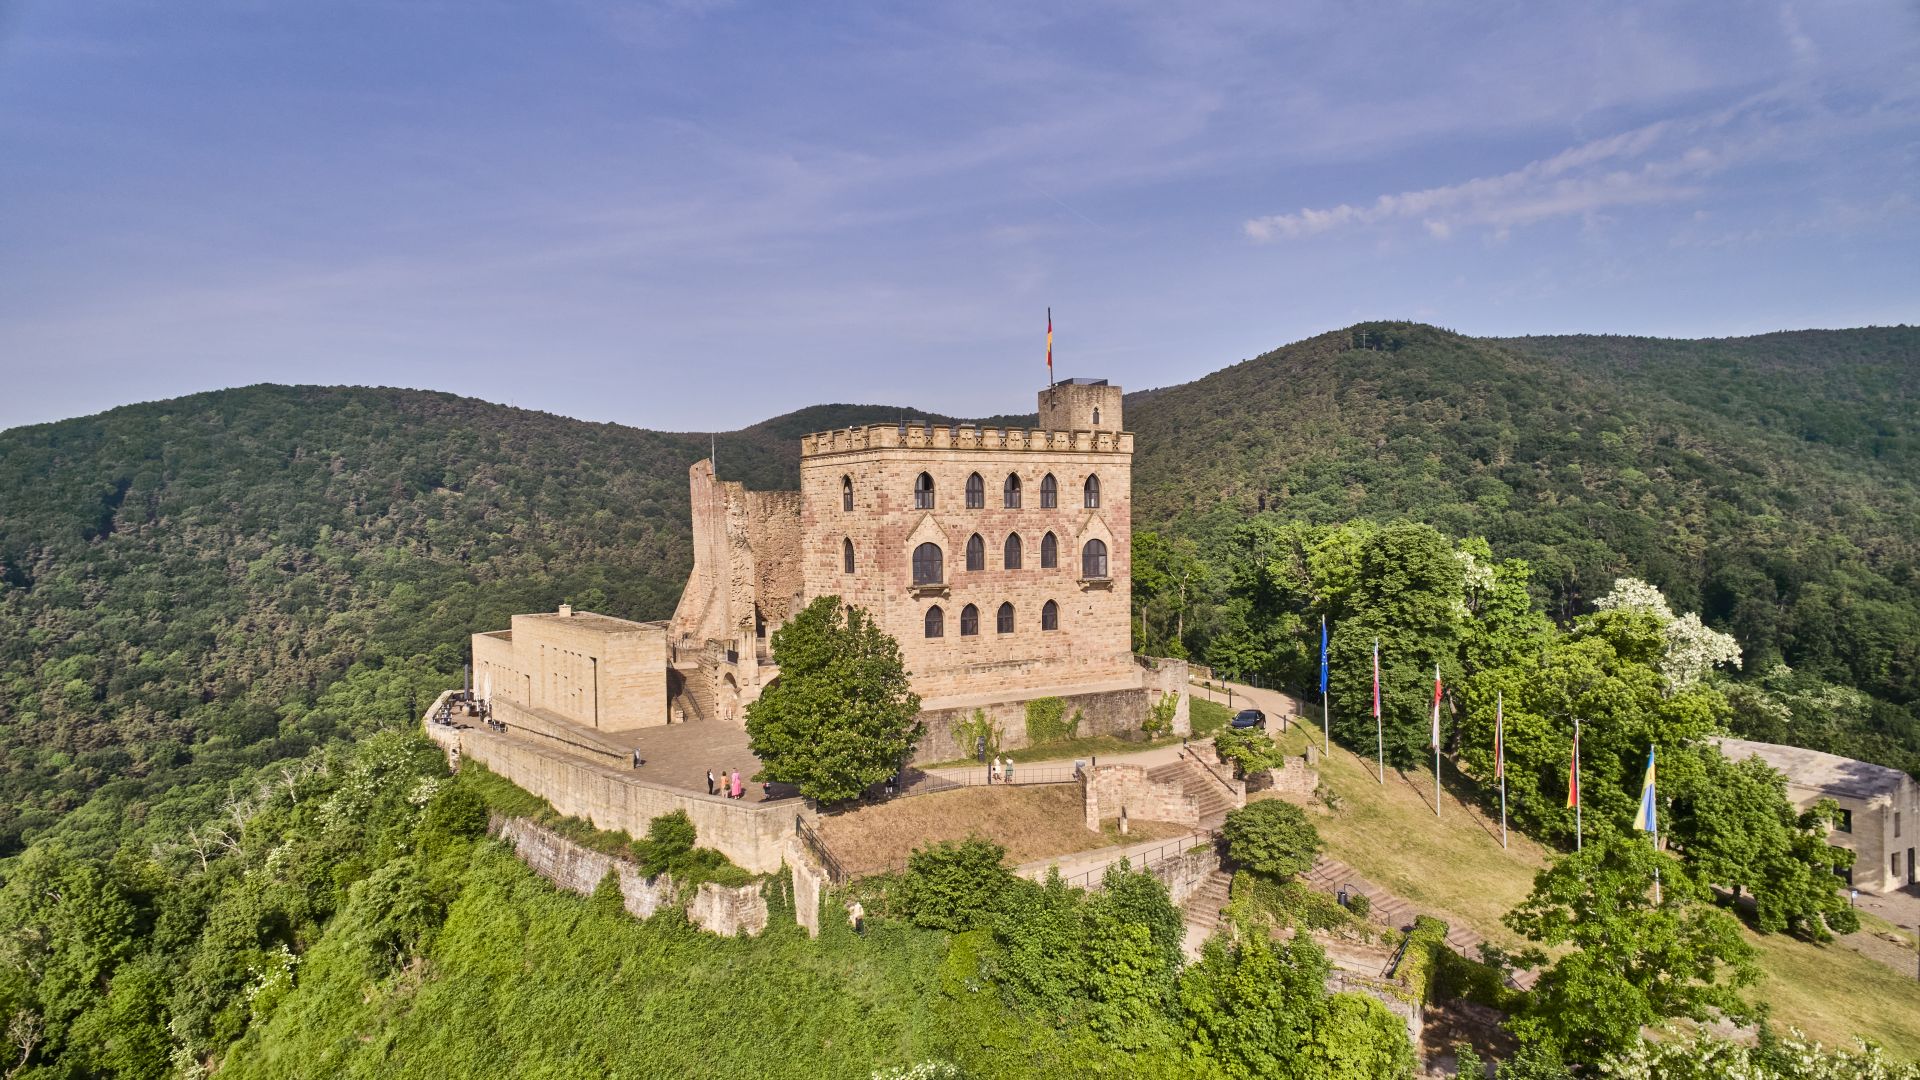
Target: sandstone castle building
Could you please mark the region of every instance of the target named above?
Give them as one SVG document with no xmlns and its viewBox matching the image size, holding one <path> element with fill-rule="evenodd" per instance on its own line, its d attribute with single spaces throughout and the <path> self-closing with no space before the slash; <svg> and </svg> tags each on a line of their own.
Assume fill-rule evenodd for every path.
<svg viewBox="0 0 1920 1080">
<path fill-rule="evenodd" d="M 981 710 L 1018 746 L 1027 701 L 1062 697 L 1089 733 L 1136 729 L 1158 693 L 1173 693 L 1185 706 L 1185 672 L 1139 663 L 1131 653 L 1130 522 L 1132 435 L 1123 429 L 1122 389 L 1097 379 L 1074 379 L 1041 390 L 1035 429 L 907 423 L 870 425 L 804 436 L 798 492 L 756 492 L 716 478 L 711 460 L 690 468 L 694 567 L 672 619 L 647 624 L 570 610 L 514 617 L 511 630 L 474 636 L 475 684 L 512 723 L 568 741 L 594 743 L 595 735 L 677 723 L 743 723 L 745 708 L 779 675 L 768 646 L 773 631 L 813 599 L 831 594 L 869 611 L 898 642 L 930 728 L 918 755 L 924 761 L 966 754 L 952 724 Z"/>
</svg>

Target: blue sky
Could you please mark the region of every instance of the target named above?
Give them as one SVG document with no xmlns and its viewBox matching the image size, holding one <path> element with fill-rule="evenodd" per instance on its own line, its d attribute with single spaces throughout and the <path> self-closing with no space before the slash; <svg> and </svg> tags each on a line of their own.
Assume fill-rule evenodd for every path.
<svg viewBox="0 0 1920 1080">
<path fill-rule="evenodd" d="M 1913 3 L 1239 3 L 767 5 L 681 0 L 666 3 L 0 0 L 0 428 L 204 389 L 266 381 L 426 386 L 579 417 L 679 430 L 730 429 L 818 401 L 891 402 L 969 415 L 1029 409 L 1042 368 L 1044 309 L 1054 308 L 1058 374 L 1106 376 L 1132 389 L 1185 381 L 1281 344 L 1366 318 L 1413 318 L 1480 335 L 1585 331 L 1716 337 L 1785 328 L 1920 322 L 1920 8 Z"/>
</svg>

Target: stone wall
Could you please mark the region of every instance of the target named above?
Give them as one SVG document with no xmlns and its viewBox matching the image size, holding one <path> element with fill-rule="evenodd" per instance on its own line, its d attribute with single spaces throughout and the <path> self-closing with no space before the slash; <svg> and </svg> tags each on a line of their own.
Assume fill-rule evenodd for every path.
<svg viewBox="0 0 1920 1080">
<path fill-rule="evenodd" d="M 877 425 L 803 438 L 801 472 L 805 595 L 834 595 L 867 609 L 899 643 L 916 692 L 928 699 L 968 695 L 1034 695 L 1134 680 L 1130 649 L 1131 435 L 1114 431 L 1032 431 L 928 425 Z M 936 587 L 913 585 L 912 552 L 925 542 L 941 549 L 944 574 Z M 1095 538 L 1108 550 L 1108 575 L 1099 579 L 1082 578 L 1081 549 Z M 915 481 L 924 472 L 934 480 L 933 507 L 916 507 Z M 966 569 L 967 542 L 978 534 L 986 551 L 982 569 Z M 974 473 L 983 480 L 984 506 L 967 508 L 964 490 Z M 1008 568 L 1005 553 L 1009 534 L 1021 539 L 1020 567 Z M 1005 506 L 1004 488 L 1010 474 L 1020 480 L 1020 506 Z M 1057 505 L 1043 508 L 1039 492 L 1048 475 L 1057 483 Z M 1083 488 L 1089 475 L 1099 477 L 1099 506 L 1086 507 Z M 943 634 L 928 638 L 925 617 L 936 606 L 942 612 Z M 1013 631 L 999 633 L 996 614 L 1003 603 L 1013 608 Z M 1058 550 L 1056 566 L 1042 567 L 1042 547 L 1050 535 Z M 1057 604 L 1057 629 L 1042 630 L 1043 607 Z M 978 634 L 961 634 L 967 607 L 977 611 Z M 852 484 L 853 510 L 843 509 L 843 482 Z M 852 543 L 855 572 L 845 569 L 843 549 Z"/>
<path fill-rule="evenodd" d="M 810 937 L 817 937 L 820 929 L 820 909 L 827 883 L 827 874 L 796 835 L 786 844 L 786 862 L 791 871 L 794 910 L 797 924 L 806 930 Z"/>
<path fill-rule="evenodd" d="M 1104 819 L 1118 818 L 1123 808 L 1130 820 L 1139 819 L 1198 826 L 1200 818 L 1197 802 L 1177 784 L 1152 780 L 1144 766 L 1121 764 L 1092 767 L 1083 773 L 1081 783 L 1086 828 L 1098 832 Z"/>
<path fill-rule="evenodd" d="M 634 863 L 583 847 L 525 819 L 494 817 L 490 831 L 511 843 L 518 858 L 559 889 L 590 897 L 611 870 L 620 884 L 625 910 L 639 918 L 649 918 L 662 908 L 677 905 L 679 890 L 668 876 L 645 877 Z M 700 884 L 686 911 L 691 922 L 705 930 L 730 937 L 744 931 L 752 936 L 765 930 L 768 914 L 761 882 L 733 888 L 709 882 Z"/>
<path fill-rule="evenodd" d="M 968 724 L 977 708 L 999 729 L 1002 749 L 1014 749 L 1030 745 L 1026 729 L 1026 700 L 1005 700 L 974 706 L 961 706 L 923 711 L 919 716 L 927 727 L 914 756 L 916 762 L 938 762 L 974 757 L 974 747 L 956 733 L 956 725 Z M 1150 697 L 1149 690 L 1134 688 L 1061 695 L 1066 702 L 1066 718 L 1071 719 L 1076 710 L 1082 713 L 1078 735 L 1140 735 Z"/>
<path fill-rule="evenodd" d="M 1299 798 L 1309 797 L 1317 790 L 1319 782 L 1318 770 L 1307 764 L 1306 759 L 1302 757 L 1288 757 L 1281 768 L 1267 770 L 1267 788 L 1283 795 Z"/>
<path fill-rule="evenodd" d="M 427 734 L 452 754 L 478 761 L 522 788 L 547 800 L 559 814 L 587 819 L 598 828 L 641 836 L 655 817 L 677 810 L 685 811 L 696 828 L 700 845 L 720 850 L 739 866 L 756 873 L 772 873 L 780 868 L 785 840 L 793 833 L 795 816 L 804 804 L 797 798 L 765 803 L 736 802 L 716 796 L 706 796 L 640 780 L 629 771 L 596 765 L 571 751 L 536 746 L 480 728 L 448 729 L 427 723 Z"/>
</svg>

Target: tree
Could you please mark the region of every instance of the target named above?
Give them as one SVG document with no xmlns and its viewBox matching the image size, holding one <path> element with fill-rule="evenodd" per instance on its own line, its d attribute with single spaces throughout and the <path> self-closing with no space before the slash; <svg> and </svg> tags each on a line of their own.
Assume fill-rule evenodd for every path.
<svg viewBox="0 0 1920 1080">
<path fill-rule="evenodd" d="M 1258 728 L 1240 729 L 1226 727 L 1216 733 L 1214 739 L 1215 748 L 1220 757 L 1235 764 L 1243 777 L 1282 765 L 1285 756 L 1271 736 Z"/>
<path fill-rule="evenodd" d="M 1729 762 L 1715 746 L 1702 746 L 1689 752 L 1698 765 L 1684 773 L 1673 803 L 1668 837 L 1684 856 L 1691 870 L 1708 882 L 1754 893 L 1756 926 L 1764 932 L 1790 932 L 1819 942 L 1830 939 L 1827 923 L 1843 918 L 1849 907 L 1835 887 L 1835 871 L 1851 865 L 1852 853 L 1825 841 L 1839 808 L 1828 799 L 1803 813 L 1796 813 L 1787 798 L 1785 777 L 1757 758 Z"/>
<path fill-rule="evenodd" d="M 1279 880 L 1285 880 L 1310 869 L 1323 846 L 1315 828 L 1300 807 L 1280 799 L 1267 799 L 1230 811 L 1222 825 L 1229 857 L 1251 871 Z"/>
<path fill-rule="evenodd" d="M 1531 896 L 1506 916 L 1507 926 L 1548 948 L 1574 946 L 1545 970 L 1526 1012 L 1513 1025 L 1523 1040 L 1550 1042 L 1571 1062 L 1590 1063 L 1633 1045 L 1642 1027 L 1677 1017 L 1704 1023 L 1717 1012 L 1740 1021 L 1752 1013 L 1738 991 L 1757 979 L 1751 948 L 1741 938 L 1737 922 L 1729 915 L 1699 903 L 1703 890 L 1642 836 L 1610 834 L 1588 840 L 1583 851 L 1563 857 L 1537 875 Z M 1654 901 L 1656 872 L 1665 869 L 1661 901 Z M 1535 949 L 1524 962 L 1545 963 L 1546 954 Z"/>
<path fill-rule="evenodd" d="M 1330 969 L 1323 952 L 1304 934 L 1285 944 L 1274 944 L 1260 933 L 1230 944 L 1217 935 L 1204 945 L 1201 960 L 1182 973 L 1180 995 L 1189 1048 L 1215 1063 L 1230 1078 L 1314 1076 L 1312 1061 L 1303 1050 L 1328 1007 L 1324 981 Z"/>
<path fill-rule="evenodd" d="M 919 698 L 911 690 L 897 643 L 874 623 L 863 609 L 843 605 L 837 596 L 822 596 L 772 634 L 773 657 L 782 673 L 747 710 L 746 722 L 751 748 L 763 765 L 756 778 L 794 784 L 804 796 L 826 804 L 845 801 L 896 772 L 910 755 L 925 726 L 918 720 Z"/>
<path fill-rule="evenodd" d="M 900 894 L 910 922 L 918 926 L 960 932 L 988 926 L 1013 875 L 1004 865 L 1005 848 L 978 836 L 959 842 L 948 841 L 915 849 L 910 855 Z"/>
</svg>

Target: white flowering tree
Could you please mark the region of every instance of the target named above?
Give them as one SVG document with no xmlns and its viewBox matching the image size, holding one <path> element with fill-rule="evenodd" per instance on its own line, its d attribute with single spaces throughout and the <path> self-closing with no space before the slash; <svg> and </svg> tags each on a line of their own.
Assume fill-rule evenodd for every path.
<svg viewBox="0 0 1920 1080">
<path fill-rule="evenodd" d="M 1676 617 L 1667 600 L 1658 588 L 1640 578 L 1617 578 L 1612 590 L 1595 603 L 1598 610 L 1640 610 L 1651 614 L 1661 623 L 1666 646 L 1659 668 L 1672 693 L 1694 686 L 1715 667 L 1728 666 L 1737 669 L 1742 665 L 1741 650 L 1735 637 L 1706 627 L 1695 612 Z"/>
</svg>

